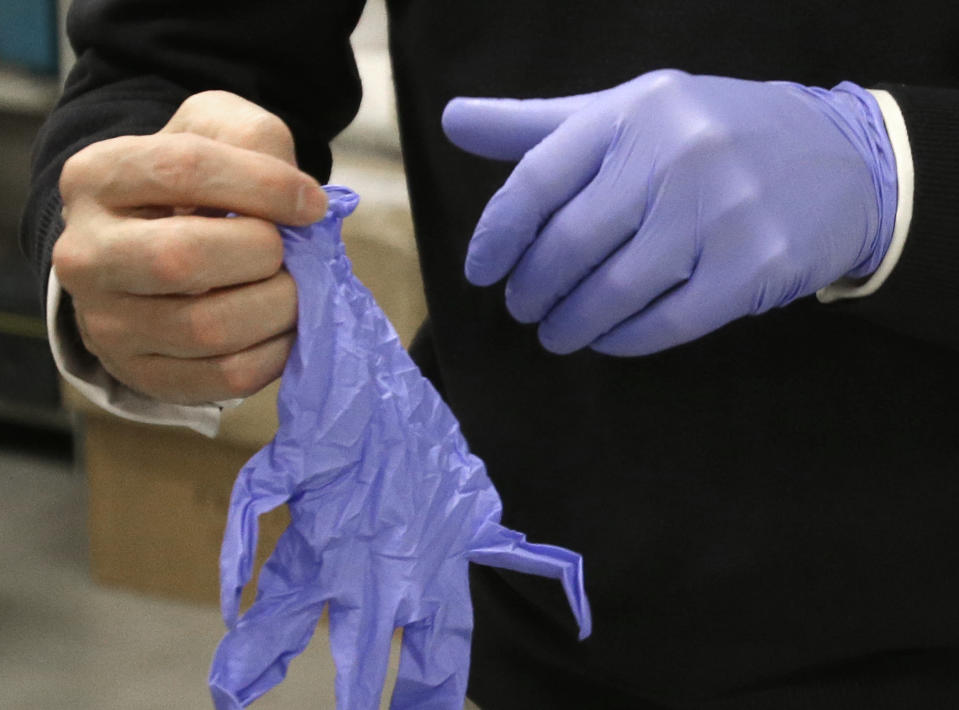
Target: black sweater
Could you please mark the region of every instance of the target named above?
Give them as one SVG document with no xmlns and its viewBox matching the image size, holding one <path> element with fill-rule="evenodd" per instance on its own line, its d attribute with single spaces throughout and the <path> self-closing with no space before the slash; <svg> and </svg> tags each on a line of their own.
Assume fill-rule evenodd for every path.
<svg viewBox="0 0 959 710">
<path fill-rule="evenodd" d="M 390 4 L 391 42 L 404 152 L 431 321 L 413 348 L 421 364 L 444 393 L 505 500 L 505 524 L 583 553 L 595 621 L 593 638 L 578 644 L 557 584 L 485 568 L 473 571 L 477 616 L 471 694 L 486 708 L 959 708 L 959 445 L 954 407 L 959 395 L 959 26 L 947 1 L 855 0 L 575 2 L 485 0 L 471 3 L 396 0 Z M 555 357 L 538 346 L 534 329 L 514 323 L 504 309 L 502 288 L 471 288 L 462 275 L 466 244 L 483 206 L 511 168 L 461 153 L 443 138 L 439 118 L 446 101 L 455 95 L 552 96 L 597 90 L 661 66 L 685 71 L 830 86 L 845 79 L 890 90 L 904 112 L 916 169 L 915 211 L 904 253 L 890 280 L 872 297 L 826 306 L 808 298 L 758 317 L 742 319 L 696 342 L 646 358 L 618 359 L 587 352 Z M 23 223 L 23 241 L 44 281 L 60 226 L 56 181 L 64 159 L 87 143 L 114 135 L 158 130 L 186 95 L 214 86 L 239 93 L 281 115 L 295 132 L 300 165 L 324 180 L 331 164 L 326 142 L 354 115 L 360 93 L 347 37 L 362 8 L 358 1 L 75 0 L 69 24 L 80 62 L 38 143 L 32 198 Z"/>
</svg>

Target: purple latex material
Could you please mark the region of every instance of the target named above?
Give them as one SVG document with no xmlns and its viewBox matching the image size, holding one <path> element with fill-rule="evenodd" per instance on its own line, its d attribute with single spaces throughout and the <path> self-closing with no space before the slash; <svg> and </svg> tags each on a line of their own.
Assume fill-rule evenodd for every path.
<svg viewBox="0 0 959 710">
<path fill-rule="evenodd" d="M 643 355 L 696 339 L 738 318 L 788 304 L 844 277 L 860 279 L 876 269 L 891 242 L 898 196 L 895 160 L 876 98 L 849 81 L 829 90 L 784 82 L 755 82 L 661 69 L 599 93 L 548 99 L 453 99 L 444 112 L 443 127 L 450 140 L 463 149 L 485 157 L 520 161 L 508 179 L 486 206 L 469 245 L 466 274 L 475 285 L 490 285 L 509 274 L 505 297 L 511 314 L 522 323 L 539 323 L 540 342 L 555 353 L 567 353 L 585 347 L 613 355 Z"/>
<path fill-rule="evenodd" d="M 523 535 L 499 525 L 502 504 L 480 460 L 470 453 L 453 414 L 411 360 L 383 312 L 353 274 L 339 235 L 341 222 L 354 208 L 359 198 L 346 188 L 326 187 L 331 203 L 325 220 L 304 229 L 282 228 L 286 267 L 297 282 L 299 302 L 298 337 L 285 370 L 278 400 L 280 427 L 273 440 L 245 464 L 234 486 L 220 562 L 221 608 L 229 630 L 216 651 L 208 681 L 218 710 L 243 708 L 283 679 L 289 661 L 307 646 L 325 606 L 329 606 L 330 644 L 336 668 L 337 710 L 367 710 L 378 707 L 387 668 L 390 640 L 396 627 L 404 627 L 401 662 L 391 707 L 461 710 L 466 692 L 472 623 L 467 563 L 474 562 L 560 579 L 584 637 L 590 633 L 591 618 L 584 590 L 581 556 L 560 547 L 528 543 Z M 251 576 L 260 515 L 286 502 L 292 520 L 260 574 L 256 602 L 238 619 L 240 592 Z"/>
</svg>

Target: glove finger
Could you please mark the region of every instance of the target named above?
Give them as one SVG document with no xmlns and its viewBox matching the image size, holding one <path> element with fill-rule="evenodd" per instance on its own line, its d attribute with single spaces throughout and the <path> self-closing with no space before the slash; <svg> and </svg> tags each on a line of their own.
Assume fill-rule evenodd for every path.
<svg viewBox="0 0 959 710">
<path fill-rule="evenodd" d="M 239 609 L 241 595 L 252 574 L 260 528 L 259 517 L 286 502 L 290 495 L 278 485 L 287 478 L 274 470 L 271 462 L 272 442 L 255 454 L 240 472 L 233 487 L 220 554 L 220 610 L 227 627 L 232 627 L 236 620 Z M 262 480 L 270 481 L 270 487 L 265 487 L 258 482 Z"/>
<path fill-rule="evenodd" d="M 518 160 L 529 150 L 558 127 L 568 117 L 594 100 L 596 94 L 584 94 L 573 96 L 544 99 L 523 99 L 458 97 L 447 103 L 442 116 L 442 127 L 448 138 L 461 149 L 483 157 L 502 160 Z"/>
<path fill-rule="evenodd" d="M 242 590 L 251 577 L 258 541 L 258 517 L 286 502 L 289 496 L 285 491 L 265 489 L 257 483 L 258 479 L 273 479 L 278 482 L 286 478 L 276 472 L 270 464 L 272 443 L 256 453 L 240 472 L 233 488 L 220 555 L 220 594 L 221 612 L 227 626 L 232 627 L 236 621 Z"/>
<path fill-rule="evenodd" d="M 442 607 L 431 617 L 405 626 L 399 670 L 390 706 L 391 710 L 461 710 L 464 704 L 468 677 L 471 639 L 473 622 L 465 567 L 462 576 L 463 592 L 454 596 L 466 600 L 466 604 L 451 604 Z"/>
<path fill-rule="evenodd" d="M 745 315 L 760 313 L 813 291 L 789 246 L 789 235 L 782 232 L 775 220 L 770 221 L 764 212 L 747 211 L 730 210 L 724 220 L 714 222 L 712 229 L 717 240 L 707 242 L 688 281 L 669 292 L 595 341 L 591 346 L 596 351 L 612 355 L 631 356 L 649 354 L 697 339 Z M 722 236 L 736 234 L 735 247 Z"/>
<path fill-rule="evenodd" d="M 726 282 L 720 285 L 696 272 L 688 282 L 670 292 L 592 343 L 591 349 L 606 354 L 620 356 L 637 356 L 653 353 L 695 340 L 750 312 L 751 285 L 748 278 L 736 283 Z"/>
<path fill-rule="evenodd" d="M 366 710 L 378 707 L 387 673 L 391 641 L 393 633 L 394 609 L 381 602 L 379 609 L 371 604 L 347 605 L 341 601 L 331 600 L 329 610 L 330 644 L 332 656 L 337 670 L 335 683 L 337 710 Z M 364 602 L 375 600 L 376 594 L 366 594 Z"/>
<path fill-rule="evenodd" d="M 561 580 L 566 597 L 580 629 L 579 638 L 584 639 L 591 634 L 591 613 L 585 590 L 582 556 L 559 546 L 529 543 L 524 535 L 492 522 L 477 537 L 476 543 L 466 557 L 472 562 Z"/>
<path fill-rule="evenodd" d="M 490 200 L 481 216 L 469 246 L 466 263 L 466 278 L 478 285 L 489 285 L 501 279 L 513 268 L 551 216 L 590 182 L 600 169 L 614 126 L 610 123 L 595 120 L 587 110 L 573 115 L 546 138 L 526 153 L 503 185 Z"/>
<path fill-rule="evenodd" d="M 308 545 L 292 527 L 285 532 L 260 575 L 257 600 L 222 640 L 215 653 L 209 681 L 216 707 L 220 710 L 244 707 L 282 681 L 290 661 L 302 652 L 313 635 L 325 603 L 325 595 L 318 582 L 318 571 L 314 563 L 310 567 L 311 551 Z"/>
<path fill-rule="evenodd" d="M 683 235 L 695 233 L 695 217 L 689 209 L 674 215 L 666 230 L 656 215 L 652 215 L 635 236 L 585 278 L 548 313 L 541 323 L 538 331 L 541 342 L 550 351 L 563 354 L 585 347 L 632 316 L 640 312 L 661 295 L 689 279 L 696 265 L 696 253 L 691 239 L 682 239 Z M 683 224 L 685 220 L 694 224 Z"/>
<path fill-rule="evenodd" d="M 305 605 L 289 604 L 283 609 L 271 608 L 272 601 L 257 601 L 232 630 L 228 632 L 217 648 L 211 670 L 209 682 L 218 710 L 245 707 L 284 679 L 290 661 L 305 649 L 313 635 L 322 612 L 322 603 Z"/>
<path fill-rule="evenodd" d="M 574 197 L 553 215 L 527 250 L 511 275 L 506 290 L 507 304 L 512 315 L 521 322 L 530 323 L 541 321 L 558 301 L 572 290 L 621 246 L 628 243 L 640 228 L 646 207 L 649 182 L 647 165 L 630 159 L 632 152 L 625 148 L 607 153 L 598 174 Z"/>
<path fill-rule="evenodd" d="M 215 653 L 209 681 L 214 697 L 223 697 L 222 701 L 216 701 L 216 708 L 244 707 L 282 681 L 286 674 L 289 663 L 306 648 L 315 630 L 323 609 L 322 603 L 308 604 L 289 603 L 278 609 L 274 600 L 258 600 L 232 630 L 228 632 L 219 645 Z"/>
</svg>

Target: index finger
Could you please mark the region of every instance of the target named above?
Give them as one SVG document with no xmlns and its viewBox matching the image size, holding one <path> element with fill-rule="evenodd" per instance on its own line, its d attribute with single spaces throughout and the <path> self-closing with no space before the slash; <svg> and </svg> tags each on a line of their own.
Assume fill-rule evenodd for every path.
<svg viewBox="0 0 959 710">
<path fill-rule="evenodd" d="M 119 209 L 151 205 L 174 206 L 200 206 L 224 210 L 289 225 L 305 225 L 322 218 L 326 211 L 327 198 L 319 184 L 310 176 L 278 158 L 193 134 L 183 133 L 145 136 L 125 136 L 103 141 L 85 156 L 87 163 L 70 171 L 65 165 L 62 188 L 67 199 L 72 187 L 71 174 L 87 175 L 81 186 L 103 205 Z M 89 175 L 96 175 L 98 179 L 90 180 Z"/>
<path fill-rule="evenodd" d="M 475 285 L 489 285 L 504 277 L 514 267 L 553 213 L 565 204 L 593 179 L 600 167 L 608 144 L 607 126 L 597 126 L 594 118 L 583 112 L 572 116 L 552 133 L 525 154 L 504 184 L 491 199 L 482 214 L 470 243 L 466 263 L 466 276 Z"/>
</svg>

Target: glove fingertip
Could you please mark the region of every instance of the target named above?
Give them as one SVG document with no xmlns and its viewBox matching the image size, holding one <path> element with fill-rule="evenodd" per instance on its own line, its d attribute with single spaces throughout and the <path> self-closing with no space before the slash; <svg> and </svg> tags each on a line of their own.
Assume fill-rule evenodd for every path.
<svg viewBox="0 0 959 710">
<path fill-rule="evenodd" d="M 233 629 L 236 625 L 239 615 L 239 604 L 241 592 L 233 588 L 221 590 L 220 603 L 221 613 L 224 623 L 228 629 Z"/>
<path fill-rule="evenodd" d="M 465 112 L 471 99 L 463 97 L 456 97 L 448 102 L 443 111 L 441 118 L 441 123 L 444 133 L 456 144 L 456 137 L 460 131 L 464 123 Z"/>
<path fill-rule="evenodd" d="M 576 341 L 573 337 L 565 336 L 554 326 L 547 320 L 541 321 L 537 332 L 538 338 L 543 348 L 552 353 L 558 355 L 564 355 L 571 354 L 585 346 Z"/>
<path fill-rule="evenodd" d="M 592 629 L 592 618 L 590 606 L 584 590 L 581 589 L 577 599 L 577 603 L 574 609 L 574 615 L 576 618 L 579 629 L 578 640 L 582 641 L 591 635 Z M 580 586 L 582 586 L 582 581 L 580 577 Z"/>
<path fill-rule="evenodd" d="M 441 126 L 448 139 L 458 147 L 466 151 L 484 155 L 485 142 L 481 140 L 477 130 L 487 112 L 483 110 L 488 100 L 466 97 L 458 97 L 451 100 L 445 107 L 441 117 Z"/>
<path fill-rule="evenodd" d="M 467 256 L 465 264 L 465 275 L 467 279 L 472 285 L 485 287 L 492 285 L 501 279 L 504 274 L 501 273 L 502 269 L 500 264 L 483 256 L 481 251 L 471 249 Z"/>
<path fill-rule="evenodd" d="M 216 681 L 211 681 L 209 687 L 214 706 L 218 710 L 242 710 L 242 705 L 239 700 L 232 692 L 218 684 Z"/>
</svg>

